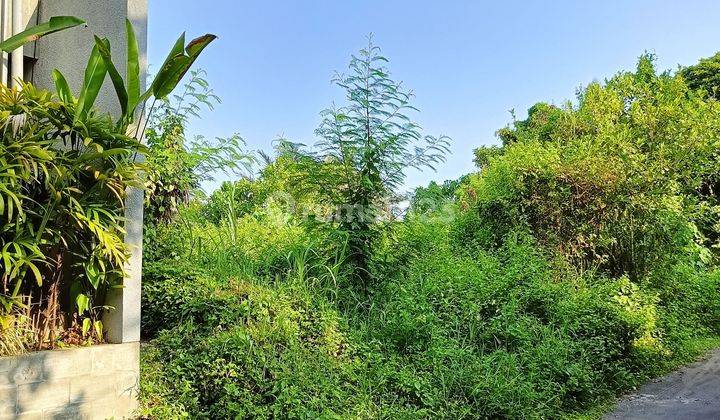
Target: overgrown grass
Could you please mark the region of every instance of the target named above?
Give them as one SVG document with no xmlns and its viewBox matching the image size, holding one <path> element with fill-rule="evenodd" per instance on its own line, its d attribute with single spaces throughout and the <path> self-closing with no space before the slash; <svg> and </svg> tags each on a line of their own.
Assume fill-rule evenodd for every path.
<svg viewBox="0 0 720 420">
<path fill-rule="evenodd" d="M 719 104 L 688 90 L 681 79 L 654 71 L 651 57 L 643 56 L 635 73 L 622 73 L 602 85 L 594 83 L 582 92 L 577 107 L 558 108 L 543 103 L 532 108 L 529 117 L 500 132 L 505 147 L 477 153 L 483 170 L 463 180 L 454 200 L 447 201 L 447 191 L 424 191 L 443 199 L 442 207 L 421 205 L 402 221 L 374 223 L 371 253 L 363 256 L 361 267 L 370 281 L 358 283 L 339 224 L 298 221 L 298 214 L 248 201 L 240 215 L 231 210 L 208 222 L 203 214 L 221 214 L 220 193 L 203 209 L 196 203 L 184 210 L 178 222 L 152 230 L 149 258 L 143 284 L 143 334 L 151 340 L 143 354 L 142 413 L 151 418 L 596 418 L 620 394 L 695 357 L 720 342 L 720 277 L 718 254 L 717 147 L 720 130 Z M 266 171 L 248 191 L 270 191 L 282 182 Z M 287 180 L 299 178 L 290 165 L 278 165 Z"/>
<path fill-rule="evenodd" d="M 559 270 L 527 234 L 512 234 L 496 252 L 471 250 L 461 253 L 462 246 L 453 242 L 447 222 L 410 219 L 395 226 L 384 250 L 379 248 L 374 265 L 386 281 L 372 293 L 372 304 L 359 304 L 357 297 L 336 284 L 343 273 L 331 275 L 328 267 L 308 262 L 307 254 L 320 254 L 309 247 L 291 252 L 286 267 L 269 276 L 264 268 L 251 277 L 213 276 L 212 261 L 189 265 L 164 261 L 148 264 L 144 283 L 143 332 L 153 338 L 143 357 L 143 413 L 155 418 L 351 417 L 425 418 L 430 417 L 554 417 L 584 413 L 613 399 L 617 394 L 694 357 L 715 341 L 720 313 L 720 276 L 679 265 L 669 283 L 637 285 L 626 278 L 614 279 L 591 275 L 579 276 Z"/>
</svg>

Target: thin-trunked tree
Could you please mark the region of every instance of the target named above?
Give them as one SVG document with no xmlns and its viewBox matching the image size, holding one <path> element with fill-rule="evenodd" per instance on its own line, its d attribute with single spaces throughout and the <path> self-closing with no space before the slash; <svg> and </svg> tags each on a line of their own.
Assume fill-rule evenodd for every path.
<svg viewBox="0 0 720 420">
<path fill-rule="evenodd" d="M 403 184 L 407 169 L 434 169 L 435 164 L 444 161 L 449 149 L 449 137 L 424 136 L 419 125 L 410 118 L 409 113 L 418 110 L 412 105 L 413 93 L 392 79 L 386 65 L 388 61 L 369 36 L 368 46 L 351 58 L 348 74 L 337 74 L 332 83 L 346 91 L 347 106 L 325 109 L 321 114 L 323 119 L 316 133 L 321 139 L 313 152 L 300 152 L 306 165 L 307 178 L 335 210 L 332 220 L 347 235 L 350 253 L 349 258 L 363 287 L 367 287 L 370 279 L 369 257 L 380 226 L 379 221 L 383 204 L 392 197 Z"/>
</svg>

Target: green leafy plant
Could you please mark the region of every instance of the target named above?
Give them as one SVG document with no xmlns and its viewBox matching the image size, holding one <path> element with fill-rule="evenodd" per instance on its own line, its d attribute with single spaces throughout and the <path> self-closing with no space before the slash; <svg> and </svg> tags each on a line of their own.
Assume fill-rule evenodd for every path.
<svg viewBox="0 0 720 420">
<path fill-rule="evenodd" d="M 0 89 L 0 106 L 3 126 L 1 187 L 0 196 L 3 220 L 0 224 L 0 241 L 3 264 L 3 300 L 14 305 L 4 305 L 3 316 L 11 316 L 14 306 L 32 305 L 37 327 L 36 346 L 53 345 L 60 329 L 69 322 L 61 313 L 90 316 L 98 326 L 99 318 L 93 310 L 109 287 L 120 283 L 127 254 L 123 239 L 123 203 L 126 187 L 142 185 L 132 156 L 143 149 L 134 139 L 117 133 L 109 118 L 97 117 L 91 112 L 82 126 L 73 126 L 74 112 L 73 105 L 55 101 L 49 92 L 37 90 L 32 85 L 24 85 L 21 91 L 11 90 L 3 85 Z M 20 296 L 30 296 L 30 303 L 23 303 Z"/>
<path fill-rule="evenodd" d="M 64 76 L 57 69 L 53 73 L 57 98 L 26 83 L 18 90 L 0 86 L 0 124 L 2 128 L 0 171 L 0 259 L 3 263 L 0 296 L 0 328 L 7 329 L 19 325 L 20 310 L 28 310 L 32 328 L 31 347 L 38 348 L 53 347 L 59 343 L 76 344 L 104 340 L 102 313 L 109 308 L 103 305 L 104 297 L 110 287 L 121 287 L 128 254 L 124 241 L 124 198 L 128 187 L 143 188 L 135 158 L 146 150 L 137 139 L 142 137 L 141 125 L 136 123 L 135 136 L 128 135 L 138 109 L 151 95 L 160 100 L 168 96 L 202 51 L 215 37 L 208 34 L 184 46 L 183 33 L 149 90 L 140 95 L 139 49 L 132 25 L 127 21 L 127 70 L 126 81 L 119 75 L 110 57 L 110 45 L 107 39 L 95 38 L 78 96 L 74 96 Z M 31 28 L 1 43 L 0 50 L 11 51 L 42 36 L 79 25 L 84 21 L 71 17 L 52 17 L 49 22 Z M 98 114 L 92 107 L 108 73 L 111 78 L 122 107 L 122 115 L 114 122 L 110 116 Z M 3 332 L 2 339 L 12 336 Z"/>
<path fill-rule="evenodd" d="M 527 120 L 517 121 L 501 135 L 513 140 L 506 143 L 502 155 L 492 159 L 469 182 L 461 194 L 461 206 L 469 208 L 457 233 L 487 249 L 497 246 L 509 231 L 527 230 L 549 248 L 562 254 L 579 270 L 598 270 L 613 276 L 627 274 L 634 280 L 639 280 L 682 258 L 699 258 L 704 263 L 711 261 L 710 250 L 717 249 L 718 233 L 714 218 L 718 210 L 717 182 L 718 178 L 720 113 L 717 101 L 708 100 L 689 89 L 680 76 L 655 72 L 652 55 L 640 57 L 636 71 L 620 73 L 604 84 L 594 83 L 579 93 L 579 103 L 560 108 L 539 104 L 529 110 Z"/>
<path fill-rule="evenodd" d="M 683 68 L 680 73 L 690 88 L 703 91 L 711 98 L 718 99 L 720 84 L 720 53 L 716 53 L 714 56 L 706 58 L 700 59 L 697 64 Z"/>
<path fill-rule="evenodd" d="M 206 199 L 195 194 L 170 222 L 157 227 L 143 285 L 143 332 L 149 340 L 144 348 L 141 381 L 142 414 L 152 418 L 557 418 L 594 416 L 620 394 L 720 344 L 720 276 L 713 248 L 718 219 L 716 193 L 719 121 L 717 101 L 689 88 L 677 74 L 655 72 L 651 56 L 642 56 L 637 68 L 581 90 L 577 102 L 558 107 L 542 103 L 498 133 L 504 146 L 484 149 L 476 154 L 479 171 L 454 181 L 418 189 L 406 217 L 373 222 L 367 269 L 377 281 L 369 291 L 358 287 L 358 263 L 346 264 L 346 240 L 355 233 L 323 211 L 352 202 L 351 193 L 364 186 L 362 174 L 385 173 L 362 165 L 384 160 L 357 154 L 379 150 L 363 142 L 361 112 L 337 112 L 338 139 L 325 151 L 307 152 L 302 145 L 278 141 L 276 157 L 262 156 L 266 164 L 255 178 L 226 183 Z M 286 191 L 295 202 L 288 206 L 275 193 Z M 389 183 L 372 198 L 392 196 Z M 308 214 L 302 209 L 315 201 L 324 204 Z M 436 200 L 445 202 L 441 212 L 432 210 Z M 363 93 L 362 82 L 348 90 Z"/>
<path fill-rule="evenodd" d="M 353 56 L 350 62 L 348 75 L 337 75 L 333 82 L 345 91 L 348 104 L 344 107 L 328 109 L 322 112 L 323 120 L 316 133 L 321 139 L 316 145 L 317 151 L 303 154 L 303 161 L 307 162 L 305 182 L 313 184 L 324 202 L 336 208 L 334 220 L 340 230 L 349 234 L 349 258 L 355 264 L 359 278 L 364 284 L 369 281 L 368 261 L 377 233 L 377 223 L 383 202 L 391 198 L 404 181 L 406 168 L 425 169 L 444 161 L 444 155 L 449 152 L 449 139 L 445 137 L 422 136 L 419 126 L 406 114 L 416 110 L 411 103 L 413 95 L 398 82 L 392 80 L 385 64 L 388 60 L 380 54 L 380 50 L 370 39 L 367 47 L 361 50 L 359 56 Z"/>
<path fill-rule="evenodd" d="M 174 90 L 202 52 L 217 36 L 210 34 L 206 34 L 191 41 L 185 46 L 185 33 L 181 34 L 171 50 L 150 86 L 145 92 L 141 93 L 140 79 L 139 50 L 138 41 L 131 22 L 126 19 L 127 71 L 125 80 L 119 73 L 111 58 L 111 46 L 108 39 L 95 36 L 95 43 L 89 58 L 85 73 L 84 81 L 77 99 L 73 97 L 65 78 L 57 69 L 52 76 L 55 81 L 58 95 L 62 100 L 75 102 L 75 113 L 74 124 L 83 123 L 94 103 L 105 79 L 109 74 L 123 112 L 118 120 L 118 131 L 125 132 L 138 115 L 137 109 L 142 106 L 151 96 L 158 100 L 164 99 Z M 84 20 L 70 16 L 57 16 L 42 24 L 34 26 L 0 43 L 0 50 L 10 52 L 43 36 L 84 24 Z M 139 130 L 134 136 L 138 138 Z"/>
<path fill-rule="evenodd" d="M 76 17 L 70 16 L 56 16 L 51 18 L 48 22 L 28 28 L 28 29 L 8 38 L 0 43 L 0 50 L 6 52 L 10 52 L 20 47 L 29 42 L 35 41 L 44 36 L 48 35 L 80 25 L 85 23 L 85 21 Z"/>
<path fill-rule="evenodd" d="M 221 170 L 227 174 L 243 174 L 248 172 L 255 160 L 253 156 L 244 150 L 245 143 L 241 137 L 236 134 L 229 137 L 210 140 L 200 136 L 187 139 L 186 128 L 191 118 L 199 118 L 199 113 L 204 107 L 210 110 L 221 100 L 213 92 L 205 78 L 205 72 L 201 70 L 191 72 L 190 77 L 181 94 L 162 100 L 150 122 L 146 137 L 149 148 L 146 164 L 147 171 L 145 208 L 147 218 L 154 223 L 167 223 L 177 214 L 180 205 L 188 203 L 193 195 L 200 189 L 201 182 L 212 180 L 212 174 Z"/>
</svg>

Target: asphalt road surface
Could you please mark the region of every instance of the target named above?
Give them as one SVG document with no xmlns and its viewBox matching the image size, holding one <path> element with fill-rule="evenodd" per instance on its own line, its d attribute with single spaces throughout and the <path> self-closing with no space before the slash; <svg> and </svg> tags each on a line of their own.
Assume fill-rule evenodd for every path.
<svg viewBox="0 0 720 420">
<path fill-rule="evenodd" d="M 716 349 L 701 360 L 678 370 L 666 376 L 647 383 L 635 393 L 622 399 L 613 411 L 606 415 L 603 419 L 687 419 L 700 420 L 711 419 L 715 420 L 720 419 L 720 349 Z"/>
</svg>

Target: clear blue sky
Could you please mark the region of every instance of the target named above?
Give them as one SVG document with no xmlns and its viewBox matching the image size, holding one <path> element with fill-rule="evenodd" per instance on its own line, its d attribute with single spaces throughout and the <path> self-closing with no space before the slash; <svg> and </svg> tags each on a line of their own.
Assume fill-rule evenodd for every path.
<svg viewBox="0 0 720 420">
<path fill-rule="evenodd" d="M 221 38 L 208 48 L 197 64 L 208 71 L 210 83 L 224 102 L 191 126 L 191 133 L 214 137 L 240 133 L 250 148 L 271 150 L 271 142 L 279 135 L 309 144 L 314 143 L 313 132 L 319 121 L 318 112 L 341 98 L 342 93 L 329 82 L 334 70 L 345 70 L 350 55 L 366 44 L 366 35 L 371 32 L 389 60 L 393 77 L 413 89 L 420 112 L 416 118 L 428 134 L 445 134 L 453 138 L 453 153 L 437 172 L 410 173 L 406 184 L 408 188 L 436 180 L 454 178 L 473 170 L 472 150 L 479 145 L 497 143 L 494 132 L 510 122 L 509 109 L 515 109 L 521 118 L 529 106 L 541 100 L 558 104 L 573 98 L 578 86 L 608 77 L 620 70 L 633 68 L 637 57 L 646 50 L 657 53 L 662 70 L 690 64 L 720 49 L 720 1 L 529 1 L 323 0 L 317 1 L 149 0 L 149 62 L 157 67 L 180 32 L 186 29 L 190 38 L 210 31 Z"/>
</svg>

